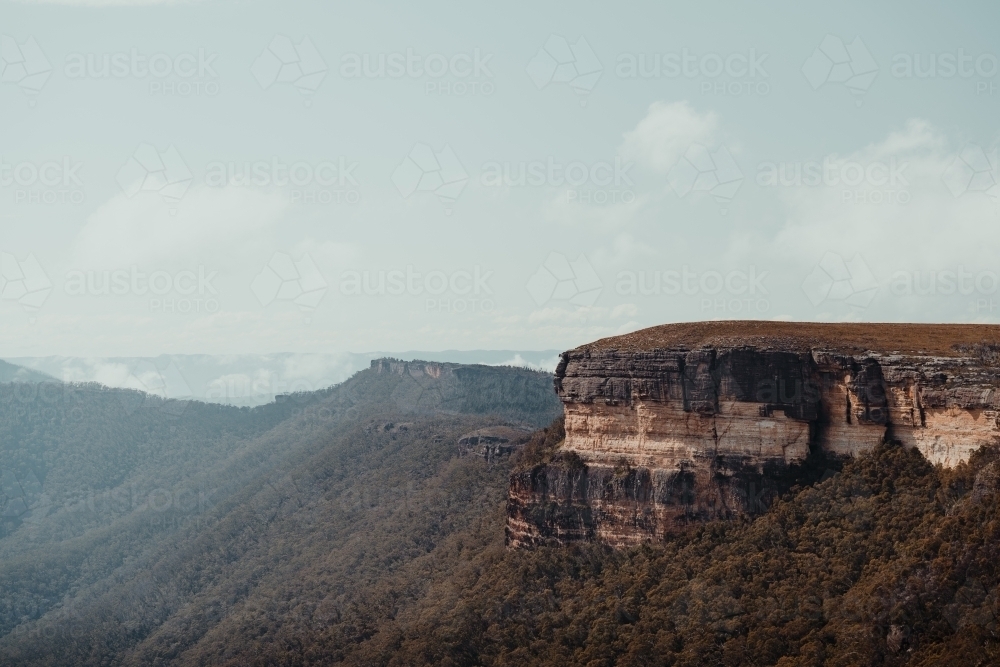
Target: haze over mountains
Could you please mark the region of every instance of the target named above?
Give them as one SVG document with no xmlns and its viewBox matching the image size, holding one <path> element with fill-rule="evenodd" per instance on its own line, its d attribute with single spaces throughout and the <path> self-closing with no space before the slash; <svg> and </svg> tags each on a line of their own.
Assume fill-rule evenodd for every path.
<svg viewBox="0 0 1000 667">
<path fill-rule="evenodd" d="M 1000 667 L 1000 3 L 800 2 L 464 3 L 176 0 L 13 0 L 0 4 L 0 559 L 0 667 Z"/>
<path fill-rule="evenodd" d="M 842 465 L 832 459 L 822 479 L 783 490 L 759 516 L 704 523 L 697 517 L 670 538 L 621 548 L 590 542 L 510 550 L 505 535 L 512 480 L 535 479 L 557 502 L 526 507 L 525 520 L 563 526 L 585 498 L 627 499 L 621 509 L 640 508 L 651 500 L 635 481 L 642 469 L 623 459 L 598 480 L 587 461 L 562 447 L 567 435 L 551 375 L 521 368 L 381 359 L 336 387 L 287 395 L 255 408 L 166 399 L 132 389 L 52 382 L 0 383 L 0 665 L 496 665 L 679 666 L 722 665 L 986 665 L 1000 660 L 1000 462 L 995 448 L 983 448 L 953 468 L 932 467 L 917 449 L 886 441 Z M 566 469 L 561 481 L 543 473 L 554 460 Z M 609 389 L 626 386 L 609 376 Z"/>
<path fill-rule="evenodd" d="M 500 526 L 507 468 L 459 450 L 462 437 L 494 426 L 527 439 L 532 429 L 550 422 L 560 409 L 548 375 L 526 369 L 386 360 L 329 389 L 295 394 L 253 409 L 158 398 L 135 390 L 64 384 L 0 384 L 0 664 L 150 664 L 158 662 L 248 664 L 251 636 L 268 642 L 289 632 L 316 631 L 340 617 L 367 624 L 356 612 L 389 577 L 420 587 L 418 571 L 433 566 L 432 551 L 462 548 L 450 534 L 477 529 L 481 540 L 502 542 L 502 530 L 479 530 L 485 518 Z M 278 622 L 262 635 L 256 629 L 271 616 Z M 288 655 L 280 640 L 276 656 Z"/>
<path fill-rule="evenodd" d="M 0 383 L 20 382 L 31 383 L 53 381 L 58 379 L 46 373 L 19 365 L 13 364 L 0 360 Z"/>
<path fill-rule="evenodd" d="M 30 382 L 55 379 L 67 382 L 96 382 L 111 387 L 135 389 L 166 398 L 187 399 L 192 398 L 209 402 L 251 407 L 268 403 L 281 394 L 317 390 L 342 382 L 355 373 L 368 367 L 372 359 L 387 357 L 458 363 L 519 366 L 552 372 L 558 360 L 558 351 L 472 350 L 448 350 L 437 352 L 422 351 L 357 353 L 283 353 L 263 355 L 191 355 L 171 354 L 154 357 L 68 357 L 58 356 L 9 358 L 8 362 L 24 368 L 20 371 L 0 367 L 0 382 L 17 380 Z"/>
</svg>

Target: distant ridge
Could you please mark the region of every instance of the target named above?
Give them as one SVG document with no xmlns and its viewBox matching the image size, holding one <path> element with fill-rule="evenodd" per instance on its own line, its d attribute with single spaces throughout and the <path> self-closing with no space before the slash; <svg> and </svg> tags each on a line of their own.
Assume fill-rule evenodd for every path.
<svg viewBox="0 0 1000 667">
<path fill-rule="evenodd" d="M 60 382 L 58 379 L 46 373 L 26 368 L 0 360 L 0 383 L 22 382 L 27 383 Z"/>
<path fill-rule="evenodd" d="M 98 382 L 107 386 L 137 389 L 169 398 L 192 398 L 209 402 L 250 407 L 269 403 L 282 394 L 322 389 L 344 381 L 356 373 L 369 367 L 371 360 L 379 358 L 422 359 L 429 362 L 513 366 L 553 372 L 558 362 L 558 350 L 529 351 L 507 350 L 447 350 L 438 352 L 418 351 L 405 352 L 232 354 L 224 355 L 194 354 L 165 354 L 154 357 L 72 357 L 60 356 L 8 358 L 8 362 L 35 371 L 50 381 L 57 379 L 66 382 Z"/>
</svg>

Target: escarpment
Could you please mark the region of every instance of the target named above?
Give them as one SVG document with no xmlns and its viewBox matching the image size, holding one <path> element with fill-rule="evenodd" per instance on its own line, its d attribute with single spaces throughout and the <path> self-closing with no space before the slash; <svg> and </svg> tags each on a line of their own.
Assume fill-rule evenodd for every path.
<svg viewBox="0 0 1000 667">
<path fill-rule="evenodd" d="M 555 388 L 565 410 L 565 440 L 549 462 L 512 472 L 508 503 L 508 544 L 515 546 L 586 539 L 624 545 L 666 537 L 691 522 L 758 514 L 792 486 L 810 483 L 831 473 L 840 458 L 866 451 L 886 438 L 917 449 L 931 462 L 953 467 L 981 446 L 1000 443 L 1000 327 L 987 325 L 807 324 L 772 322 L 713 322 L 662 326 L 596 342 L 564 353 L 555 374 Z"/>
</svg>

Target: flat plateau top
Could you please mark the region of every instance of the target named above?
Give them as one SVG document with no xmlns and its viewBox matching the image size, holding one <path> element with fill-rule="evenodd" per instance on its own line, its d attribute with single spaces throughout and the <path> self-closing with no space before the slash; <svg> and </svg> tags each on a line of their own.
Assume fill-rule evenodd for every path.
<svg viewBox="0 0 1000 667">
<path fill-rule="evenodd" d="M 643 351 L 657 349 L 694 349 L 711 347 L 726 348 L 749 346 L 764 349 L 780 349 L 793 351 L 819 349 L 849 353 L 871 352 L 945 356 L 966 356 L 969 347 L 981 344 L 1000 345 L 1000 325 L 967 324 L 854 323 L 809 323 L 749 320 L 745 321 L 713 321 L 659 325 L 623 335 L 601 339 L 576 349 L 596 351 L 615 349 L 626 351 Z"/>
</svg>

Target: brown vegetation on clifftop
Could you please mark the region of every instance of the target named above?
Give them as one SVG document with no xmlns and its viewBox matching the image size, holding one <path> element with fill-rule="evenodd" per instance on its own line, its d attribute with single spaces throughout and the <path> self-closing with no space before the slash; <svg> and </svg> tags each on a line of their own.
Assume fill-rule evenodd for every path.
<svg viewBox="0 0 1000 667">
<path fill-rule="evenodd" d="M 791 351 L 806 351 L 817 348 L 846 353 L 873 351 L 886 353 L 923 354 L 942 356 L 956 356 L 961 354 L 961 347 L 985 343 L 1000 343 L 1000 325 L 970 324 L 858 323 L 810 323 L 750 320 L 746 321 L 714 321 L 658 325 L 623 335 L 601 339 L 577 348 L 581 350 L 601 350 L 614 349 L 625 351 L 660 349 L 694 349 L 706 347 L 720 348 L 750 346 L 766 349 L 781 349 Z"/>
</svg>

